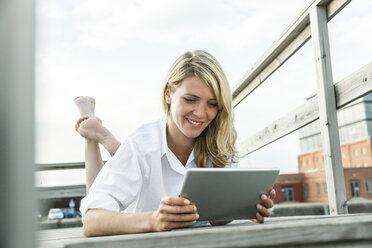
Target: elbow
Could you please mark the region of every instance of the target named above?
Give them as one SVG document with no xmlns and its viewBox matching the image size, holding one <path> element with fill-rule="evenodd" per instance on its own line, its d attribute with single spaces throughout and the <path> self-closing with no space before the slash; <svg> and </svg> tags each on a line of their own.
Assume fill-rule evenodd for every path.
<svg viewBox="0 0 372 248">
<path fill-rule="evenodd" d="M 95 236 L 91 230 L 91 228 L 86 224 L 84 224 L 83 227 L 83 235 L 86 237 L 93 237 Z"/>
<path fill-rule="evenodd" d="M 83 231 L 83 235 L 86 237 L 93 237 L 98 235 L 96 233 L 95 235 L 94 221 L 92 221 L 93 216 L 91 216 L 93 212 L 88 210 L 84 217 Z"/>
<path fill-rule="evenodd" d="M 93 236 L 91 232 L 85 223 L 83 226 L 83 235 L 86 237 L 93 237 L 94 235 Z"/>
</svg>

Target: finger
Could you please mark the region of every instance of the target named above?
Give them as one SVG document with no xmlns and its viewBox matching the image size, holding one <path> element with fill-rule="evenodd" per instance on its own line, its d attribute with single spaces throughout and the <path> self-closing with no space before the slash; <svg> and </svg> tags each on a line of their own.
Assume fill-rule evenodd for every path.
<svg viewBox="0 0 372 248">
<path fill-rule="evenodd" d="M 196 207 L 195 205 L 191 204 L 182 206 L 172 205 L 161 204 L 159 208 L 159 212 L 162 213 L 170 213 L 177 214 L 192 213 L 196 213 L 197 208 Z"/>
<path fill-rule="evenodd" d="M 264 223 L 264 217 L 259 214 L 261 213 L 256 212 L 256 219 L 258 223 Z"/>
<path fill-rule="evenodd" d="M 177 214 L 161 213 L 159 216 L 160 221 L 165 222 L 187 222 L 196 221 L 199 217 L 200 216 L 196 213 L 192 214 Z"/>
<path fill-rule="evenodd" d="M 270 217 L 271 214 L 270 211 L 267 211 L 269 210 L 260 204 L 257 204 L 256 207 L 260 214 L 261 215 L 266 217 Z"/>
<path fill-rule="evenodd" d="M 270 193 L 270 197 L 273 201 L 274 200 L 276 196 L 276 192 L 275 189 L 271 188 L 273 189 L 271 189 L 269 195 Z"/>
<path fill-rule="evenodd" d="M 165 197 L 161 200 L 161 204 L 164 204 L 173 206 L 175 205 L 182 206 L 191 204 L 191 203 L 188 199 L 181 197 Z"/>
<path fill-rule="evenodd" d="M 257 219 L 249 219 L 252 221 L 256 223 L 259 223 Z"/>
<path fill-rule="evenodd" d="M 169 230 L 177 228 L 181 228 L 191 226 L 197 222 L 195 221 L 191 221 L 187 222 L 166 222 L 164 223 L 162 228 L 164 229 L 162 230 Z"/>
<path fill-rule="evenodd" d="M 261 199 L 265 207 L 270 208 L 272 208 L 274 205 L 274 203 L 271 198 L 268 198 L 267 195 L 263 194 L 261 195 Z"/>
<path fill-rule="evenodd" d="M 192 221 L 188 222 L 175 222 L 171 223 L 173 224 L 173 229 L 176 228 L 188 227 L 193 225 L 197 222 L 195 221 Z"/>
</svg>

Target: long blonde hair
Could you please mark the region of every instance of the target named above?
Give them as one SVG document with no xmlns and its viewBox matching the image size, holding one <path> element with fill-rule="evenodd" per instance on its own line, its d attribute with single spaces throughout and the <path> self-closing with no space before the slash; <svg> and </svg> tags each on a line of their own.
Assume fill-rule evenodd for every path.
<svg viewBox="0 0 372 248">
<path fill-rule="evenodd" d="M 191 52 L 187 52 L 181 55 L 174 63 L 171 67 L 167 75 L 163 89 L 163 93 L 162 100 L 165 113 L 170 116 L 170 105 L 165 100 L 167 88 L 172 94 L 179 87 L 184 79 L 192 76 L 196 76 L 206 83 L 213 91 L 216 97 L 218 105 L 218 112 L 215 118 L 201 134 L 195 139 L 194 152 L 195 162 L 198 167 L 206 167 L 208 159 L 210 159 L 214 167 L 224 167 L 231 163 L 236 163 L 237 155 L 235 147 L 235 143 L 237 136 L 233 123 L 234 119 L 232 107 L 232 100 L 231 91 L 226 77 L 218 61 L 210 54 L 205 51 L 200 50 L 196 50 Z"/>
</svg>

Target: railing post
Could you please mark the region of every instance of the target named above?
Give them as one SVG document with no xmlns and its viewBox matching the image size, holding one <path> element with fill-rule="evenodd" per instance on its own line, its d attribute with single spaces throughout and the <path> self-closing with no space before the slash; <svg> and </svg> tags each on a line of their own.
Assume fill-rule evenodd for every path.
<svg viewBox="0 0 372 248">
<path fill-rule="evenodd" d="M 310 13 L 310 19 L 312 38 L 314 46 L 317 78 L 318 94 L 318 101 L 324 158 L 330 213 L 331 215 L 344 214 L 348 213 L 346 202 L 346 195 L 344 177 L 341 155 L 337 116 L 336 102 L 333 81 L 328 33 L 326 7 L 322 6 L 315 6 Z"/>
<path fill-rule="evenodd" d="M 35 247 L 35 207 L 36 203 L 33 190 L 34 186 L 34 62 L 34 21 L 35 17 L 34 0 L 0 0 L 0 139 L 0 155 L 1 159 L 0 170 L 0 247 L 13 248 L 25 247 L 31 248 Z"/>
</svg>

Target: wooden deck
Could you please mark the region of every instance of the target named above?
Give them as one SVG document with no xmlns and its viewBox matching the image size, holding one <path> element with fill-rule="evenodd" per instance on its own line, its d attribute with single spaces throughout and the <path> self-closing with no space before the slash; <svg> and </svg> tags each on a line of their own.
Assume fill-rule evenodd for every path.
<svg viewBox="0 0 372 248">
<path fill-rule="evenodd" d="M 299 247 L 372 247 L 372 214 L 348 214 L 350 215 L 328 216 L 304 216 L 278 217 L 268 218 L 265 224 L 257 224 L 247 220 L 241 221 L 235 221 L 228 225 L 216 227 L 206 227 L 179 229 L 168 232 L 122 235 L 88 238 L 83 237 L 82 228 L 72 228 L 37 231 L 38 248 L 85 247 L 93 248 L 98 247 L 191 247 Z"/>
</svg>

